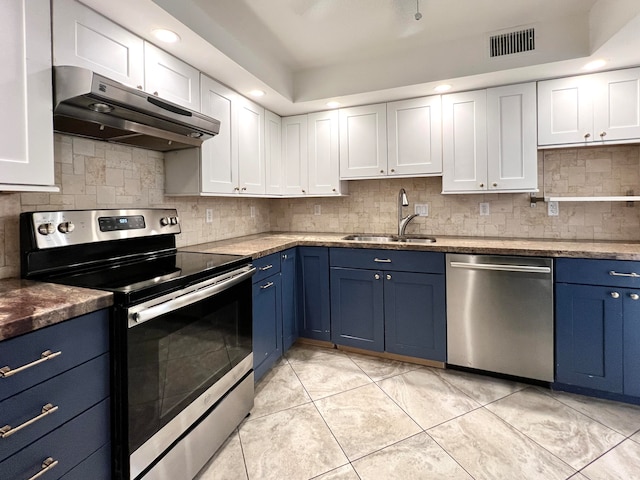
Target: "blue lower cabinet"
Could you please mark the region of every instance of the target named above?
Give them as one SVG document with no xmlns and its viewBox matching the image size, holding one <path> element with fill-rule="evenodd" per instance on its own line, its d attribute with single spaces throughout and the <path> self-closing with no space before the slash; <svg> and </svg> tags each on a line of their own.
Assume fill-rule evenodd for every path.
<svg viewBox="0 0 640 480">
<path fill-rule="evenodd" d="M 624 394 L 629 396 L 640 397 L 640 289 L 620 292 L 624 294 L 623 309 L 623 318 L 624 340 L 623 346 L 624 354 L 623 360 L 624 364 Z"/>
<path fill-rule="evenodd" d="M 279 272 L 253 284 L 253 339 L 254 373 L 256 382 L 264 375 L 282 355 L 282 309 L 281 286 L 281 277 Z"/>
<path fill-rule="evenodd" d="M 385 348 L 386 352 L 444 362 L 446 358 L 446 319 L 445 280 L 443 275 L 403 272 L 384 272 Z"/>
<path fill-rule="evenodd" d="M 343 268 L 331 268 L 330 274 L 331 296 L 331 341 L 337 344 L 360 348 L 380 352 L 384 351 L 384 304 L 383 277 L 380 271 Z"/>
<path fill-rule="evenodd" d="M 287 351 L 297 339 L 299 335 L 297 318 L 298 316 L 297 285 L 297 277 L 296 273 L 297 267 L 297 258 L 296 249 L 292 248 L 281 253 L 281 268 L 282 290 L 282 322 L 283 352 Z"/>
<path fill-rule="evenodd" d="M 329 271 L 329 250 L 325 247 L 298 247 L 298 253 L 297 278 L 299 303 L 298 307 L 299 323 L 298 327 L 300 337 L 326 341 L 331 341 L 330 326 L 331 321 L 330 314 Z"/>
<path fill-rule="evenodd" d="M 624 293 L 611 287 L 558 283 L 556 287 L 556 382 L 615 393 L 623 393 L 623 305 Z"/>
</svg>

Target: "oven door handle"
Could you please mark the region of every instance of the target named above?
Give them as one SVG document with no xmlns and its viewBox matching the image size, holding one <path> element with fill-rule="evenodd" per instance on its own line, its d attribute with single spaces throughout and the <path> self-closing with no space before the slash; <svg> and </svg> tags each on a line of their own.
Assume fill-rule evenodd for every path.
<svg viewBox="0 0 640 480">
<path fill-rule="evenodd" d="M 222 292 L 234 286 L 251 277 L 256 272 L 256 268 L 252 267 L 251 269 L 230 278 L 214 284 L 174 298 L 170 300 L 129 315 L 129 318 L 135 322 L 132 326 L 140 324 L 164 314 L 192 304 L 204 299 Z"/>
</svg>

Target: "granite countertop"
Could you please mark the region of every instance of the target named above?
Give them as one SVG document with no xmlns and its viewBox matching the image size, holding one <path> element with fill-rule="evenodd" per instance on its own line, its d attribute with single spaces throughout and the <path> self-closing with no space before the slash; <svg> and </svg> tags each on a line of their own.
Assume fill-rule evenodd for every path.
<svg viewBox="0 0 640 480">
<path fill-rule="evenodd" d="M 387 249 L 475 254 L 513 255 L 627 260 L 640 260 L 640 242 L 547 240 L 543 239 L 514 239 L 475 237 L 458 237 L 436 236 L 437 242 L 430 244 L 419 244 L 348 241 L 341 238 L 347 234 L 341 233 L 274 233 L 270 232 L 180 248 L 184 250 L 204 252 L 249 255 L 256 259 L 289 248 L 299 246 L 314 246 Z"/>
<path fill-rule="evenodd" d="M 0 284 L 0 341 L 39 329 L 59 322 L 104 308 L 109 307 L 114 303 L 112 293 L 88 289 L 20 279 L 1 279 Z"/>
</svg>

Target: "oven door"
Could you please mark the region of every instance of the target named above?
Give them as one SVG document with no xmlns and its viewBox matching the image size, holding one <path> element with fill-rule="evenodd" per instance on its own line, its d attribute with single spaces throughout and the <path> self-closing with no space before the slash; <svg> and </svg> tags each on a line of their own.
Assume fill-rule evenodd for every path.
<svg viewBox="0 0 640 480">
<path fill-rule="evenodd" d="M 128 400 L 128 448 L 130 456 L 130 478 L 135 478 L 150 466 L 206 412 L 252 370 L 252 310 L 251 277 L 256 270 L 252 266 L 243 268 L 203 282 L 190 288 L 131 307 L 127 312 L 129 326 L 126 335 L 128 361 L 127 372 Z"/>
</svg>

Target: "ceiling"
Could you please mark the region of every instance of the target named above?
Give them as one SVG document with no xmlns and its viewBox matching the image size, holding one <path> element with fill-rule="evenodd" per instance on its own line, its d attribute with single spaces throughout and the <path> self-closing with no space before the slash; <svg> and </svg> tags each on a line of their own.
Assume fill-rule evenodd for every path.
<svg viewBox="0 0 640 480">
<path fill-rule="evenodd" d="M 243 94 L 258 87 L 267 93 L 257 101 L 282 116 L 326 109 L 327 100 L 335 100 L 347 106 L 429 95 L 439 83 L 448 83 L 456 91 L 583 73 L 582 67 L 590 59 L 605 58 L 608 62 L 606 69 L 640 65 L 640 22 L 640 1 L 629 0 L 417 0 L 381 0 L 110 0 L 81 0 L 86 4 L 150 41 L 150 31 L 162 25 L 175 30 L 183 38 L 180 43 L 161 47 Z M 534 51 L 494 58 L 488 55 L 488 35 L 515 30 L 524 26 L 536 28 L 536 47 Z M 422 19 L 415 20 L 418 4 Z"/>
</svg>

